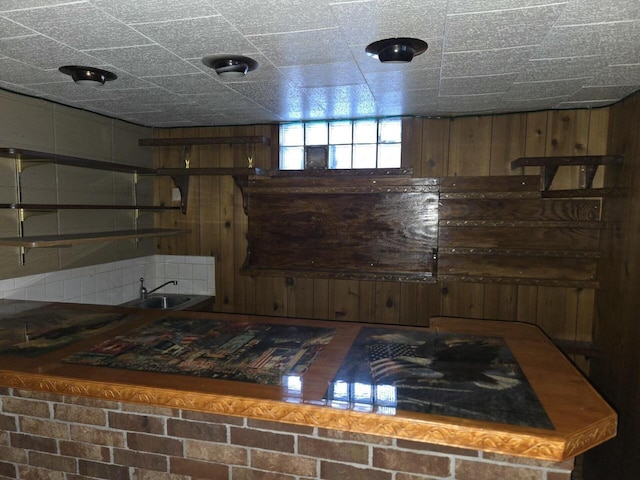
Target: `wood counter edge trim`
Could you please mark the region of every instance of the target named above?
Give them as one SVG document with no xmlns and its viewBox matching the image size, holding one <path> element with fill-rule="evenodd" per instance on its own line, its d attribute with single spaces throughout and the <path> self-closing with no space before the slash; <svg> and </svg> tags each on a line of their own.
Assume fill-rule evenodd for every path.
<svg viewBox="0 0 640 480">
<path fill-rule="evenodd" d="M 153 387 L 146 387 L 18 372 L 0 371 L 0 386 L 59 394 L 188 410 L 330 429 L 443 445 L 556 462 L 563 461 L 609 438 L 615 430 L 615 420 L 613 425 L 605 420 L 580 432 L 572 437 L 569 450 L 567 439 L 553 431 L 539 435 L 474 426 L 422 420 L 407 417 L 403 418 L 337 409 L 317 405 L 238 397 L 225 395 L 189 392 Z"/>
</svg>

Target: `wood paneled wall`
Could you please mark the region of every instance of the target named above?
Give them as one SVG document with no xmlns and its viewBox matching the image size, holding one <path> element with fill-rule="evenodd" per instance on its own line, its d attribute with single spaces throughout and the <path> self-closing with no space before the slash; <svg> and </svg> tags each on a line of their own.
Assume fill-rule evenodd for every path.
<svg viewBox="0 0 640 480">
<path fill-rule="evenodd" d="M 414 325 L 425 325 L 433 314 L 524 321 L 538 324 L 553 338 L 587 341 L 591 339 L 595 289 L 451 282 L 424 284 L 392 282 L 271 277 L 249 277 L 240 275 L 239 270 L 245 258 L 247 219 L 242 209 L 242 197 L 231 177 L 192 177 L 187 215 L 164 214 L 164 226 L 186 227 L 192 231 L 187 237 L 159 241 L 161 253 L 211 255 L 216 257 L 217 310 L 257 314 Z M 607 153 L 608 109 L 551 111 L 494 116 L 479 116 L 448 119 L 408 119 L 404 120 L 403 163 L 411 163 L 416 177 L 440 177 L 539 174 L 537 167 L 511 171 L 510 162 L 521 156 L 595 155 Z M 265 135 L 274 139 L 273 145 L 252 147 L 223 145 L 194 147 L 191 153 L 191 167 L 247 166 L 247 155 L 254 155 L 254 166 L 268 168 L 277 165 L 277 126 L 248 126 L 241 127 L 158 130 L 156 137 Z M 582 173 L 580 167 L 561 167 L 551 188 L 579 188 Z M 155 149 L 155 166 L 170 167 L 182 166 L 180 147 Z M 158 181 L 158 196 L 166 201 L 172 186 L 169 178 Z M 593 186 L 602 186 L 603 172 L 599 170 Z"/>
</svg>

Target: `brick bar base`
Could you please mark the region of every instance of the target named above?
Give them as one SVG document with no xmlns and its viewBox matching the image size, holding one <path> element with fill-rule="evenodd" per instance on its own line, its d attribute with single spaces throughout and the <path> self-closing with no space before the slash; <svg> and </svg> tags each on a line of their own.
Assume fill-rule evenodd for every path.
<svg viewBox="0 0 640 480">
<path fill-rule="evenodd" d="M 99 479 L 166 480 L 213 479 L 222 480 L 486 480 L 500 479 L 521 480 L 570 480 L 573 460 L 558 463 L 521 458 L 366 435 L 188 411 L 43 393 L 0 387 L 0 479 L 59 480 Z"/>
</svg>

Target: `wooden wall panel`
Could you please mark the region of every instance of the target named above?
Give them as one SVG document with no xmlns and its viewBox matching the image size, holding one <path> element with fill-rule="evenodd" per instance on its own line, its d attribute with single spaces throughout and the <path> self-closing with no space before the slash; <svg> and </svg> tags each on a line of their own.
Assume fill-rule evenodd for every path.
<svg viewBox="0 0 640 480">
<path fill-rule="evenodd" d="M 238 189 L 230 177 L 201 177 L 198 191 L 191 191 L 189 196 L 199 196 L 200 207 L 197 219 L 189 217 L 183 224 L 199 237 L 199 254 L 216 256 L 217 311 L 292 316 L 310 316 L 321 319 L 427 325 L 430 316 L 449 315 L 522 321 L 541 324 L 549 334 L 572 340 L 589 341 L 596 291 L 590 288 L 546 287 L 484 283 L 444 282 L 424 284 L 344 280 L 291 278 L 289 286 L 283 278 L 254 278 L 240 275 L 239 270 L 245 256 L 247 226 Z M 408 144 L 403 145 L 404 163 L 409 159 L 416 177 L 514 175 L 539 175 L 539 167 L 510 171 L 509 162 L 519 156 L 567 155 L 608 153 L 606 132 L 609 109 L 588 111 L 535 112 L 519 114 L 448 119 L 405 119 L 404 126 Z M 526 220 L 530 215 L 538 219 L 571 220 L 595 220 L 599 215 L 599 200 L 545 200 L 543 211 L 534 211 L 515 200 L 508 200 L 509 208 L 496 208 L 508 219 Z M 253 153 L 255 166 L 270 168 L 277 166 L 277 125 L 200 129 L 195 135 L 213 136 L 264 135 L 275 139 L 272 146 L 256 146 Z M 199 150 L 199 161 L 202 166 L 245 166 L 249 152 L 242 146 L 217 145 L 192 147 Z M 193 241 L 182 243 L 177 238 L 159 241 L 161 251 L 168 253 L 185 253 L 195 248 Z M 574 172 L 560 175 L 562 185 L 578 186 L 580 173 L 579 168 Z M 180 153 L 177 149 L 157 149 L 156 162 L 166 162 Z M 491 208 L 480 201 L 457 205 L 456 216 L 466 209 L 473 216 L 473 208 Z M 158 130 L 155 135 L 181 136 L 185 131 L 177 129 L 172 131 Z M 157 190 L 159 196 L 165 195 L 171 186 L 170 181 Z"/>
</svg>

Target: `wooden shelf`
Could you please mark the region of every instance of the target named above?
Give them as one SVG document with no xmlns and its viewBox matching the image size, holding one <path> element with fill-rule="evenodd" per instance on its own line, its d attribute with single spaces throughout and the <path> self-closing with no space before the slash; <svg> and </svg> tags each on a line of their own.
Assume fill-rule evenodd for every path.
<svg viewBox="0 0 640 480">
<path fill-rule="evenodd" d="M 79 210 L 163 210 L 179 210 L 180 206 L 143 205 L 100 205 L 78 204 L 36 204 L 14 203 L 8 204 L 0 204 L 0 208 L 9 209 L 17 209 L 41 211 L 70 209 Z"/>
<path fill-rule="evenodd" d="M 257 168 L 228 167 L 230 168 L 158 168 L 153 173 L 154 175 L 175 176 L 206 176 L 229 175 L 233 176 L 240 175 L 244 175 L 269 176 L 269 171 L 264 169 Z"/>
<path fill-rule="evenodd" d="M 231 145 L 236 144 L 256 144 L 271 145 L 271 139 L 263 136 L 234 136 L 230 137 L 200 137 L 166 138 L 157 138 L 139 139 L 138 144 L 140 146 L 161 147 L 172 146 L 195 145 L 214 145 L 227 144 Z"/>
<path fill-rule="evenodd" d="M 29 248 L 58 247 L 68 247 L 79 244 L 126 239 L 173 236 L 189 232 L 187 230 L 173 229 L 141 229 L 139 230 L 132 230 L 101 232 L 90 232 L 71 234 L 32 236 L 5 238 L 0 238 L 0 246 L 13 246 Z"/>
<path fill-rule="evenodd" d="M 113 163 L 63 155 L 12 148 L 0 148 L 0 156 L 11 157 L 29 162 L 52 163 L 63 165 L 127 173 L 153 174 L 156 171 L 152 168 L 139 167 L 132 165 Z"/>
</svg>

